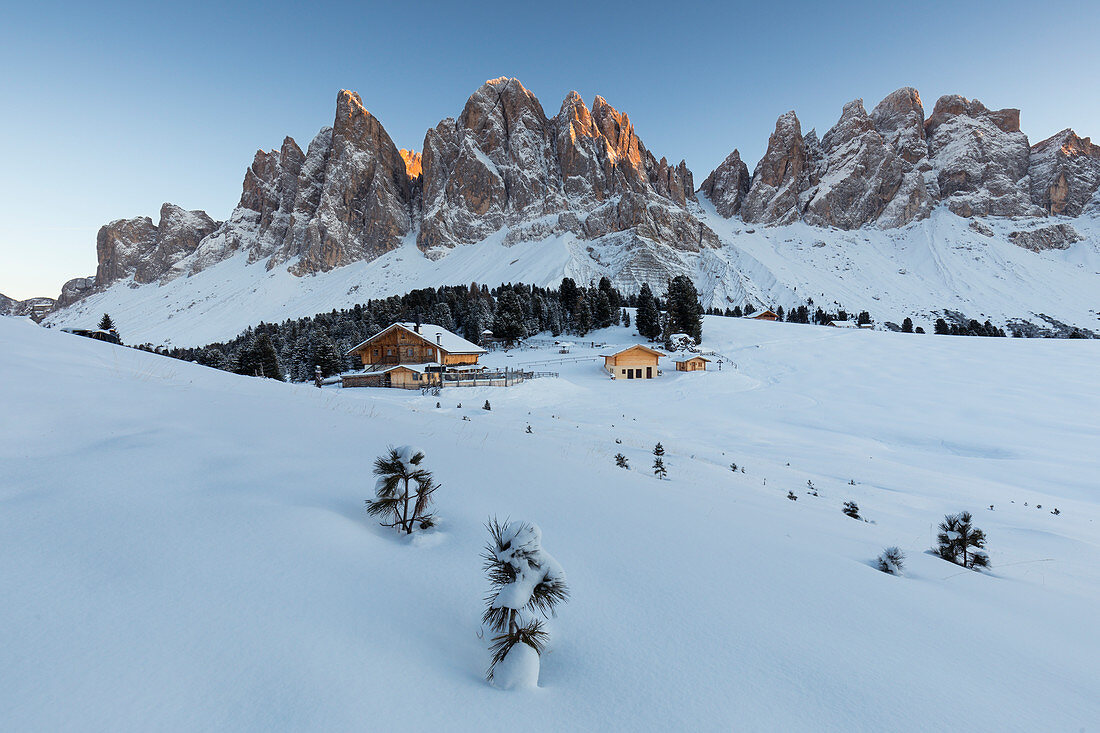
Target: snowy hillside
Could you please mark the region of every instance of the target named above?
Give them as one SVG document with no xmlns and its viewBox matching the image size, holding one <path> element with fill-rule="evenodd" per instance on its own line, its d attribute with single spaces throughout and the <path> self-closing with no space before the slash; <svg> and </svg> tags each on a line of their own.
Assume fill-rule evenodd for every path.
<svg viewBox="0 0 1100 733">
<path fill-rule="evenodd" d="M 237 376 L 0 317 L 0 575 L 9 591 L 0 613 L 5 636 L 0 708 L 10 730 L 674 730 L 932 730 L 964 721 L 971 730 L 1083 730 L 1100 721 L 1099 637 L 1094 630 L 1100 593 L 1100 398 L 1095 381 L 1100 342 L 920 336 L 712 318 L 703 325 L 708 345 L 723 355 L 722 372 L 664 374 L 658 381 L 608 381 L 594 360 L 552 364 L 552 350 L 491 354 L 491 364 L 535 364 L 562 374 L 509 388 L 451 388 L 438 398 L 395 390 L 316 388 Z M 488 642 L 477 637 L 486 583 L 479 557 L 489 515 L 534 521 L 568 576 L 573 596 L 551 623 L 552 640 L 536 691 L 502 693 L 483 682 Z M 370 463 L 387 445 L 418 444 L 437 480 L 438 528 L 405 542 L 365 516 Z M 230 261 L 198 276 L 249 282 L 218 311 L 201 302 L 188 311 L 170 287 L 129 290 L 135 297 L 171 301 L 160 323 L 201 340 L 237 328 L 234 310 L 251 301 L 277 312 L 294 302 L 275 277 L 243 277 Z M 965 508 L 989 537 L 991 572 L 968 572 L 927 553 L 942 515 Z M 308 309 L 342 298 L 357 283 L 343 267 L 317 282 Z M 900 545 L 908 557 L 903 577 L 884 575 L 869 563 L 887 545 Z M 121 309 L 123 289 L 91 300 L 136 332 L 138 311 Z M 1073 249 L 1036 260 L 1095 271 L 1094 250 Z M 658 440 L 667 448 L 668 481 L 652 478 L 650 450 Z M 760 260 L 781 245 L 774 230 L 744 247 Z M 591 335 L 612 345 L 633 342 L 621 327 Z M 856 501 L 868 523 L 841 514 L 846 500 Z M 631 461 L 629 471 L 614 466 L 618 451 Z M 580 348 L 570 359 L 605 350 Z"/>
<path fill-rule="evenodd" d="M 1042 314 L 1074 326 L 1100 332 L 1100 307 L 1094 295 L 1100 291 L 1100 221 L 1084 215 L 1072 223 L 1085 239 L 1064 250 L 1029 251 L 1008 241 L 1010 231 L 1050 225 L 1044 220 L 985 219 L 994 236 L 986 236 L 969 227 L 969 221 L 940 208 L 928 219 L 901 229 L 840 231 L 799 224 L 775 227 L 756 226 L 718 216 L 709 202 L 702 198 L 701 218 L 717 233 L 722 246 L 693 253 L 664 248 L 662 267 L 694 277 L 706 306 L 728 308 L 748 302 L 760 307 L 803 305 L 808 297 L 829 307 L 835 301 L 850 311 L 868 310 L 877 321 L 901 322 L 907 315 L 931 331 L 931 324 L 946 308 L 1000 326 L 1015 318 L 1046 326 Z M 407 236 L 404 246 L 369 262 L 359 262 L 307 277 L 294 277 L 282 266 L 268 271 L 262 262 L 249 265 L 244 253 L 188 277 L 141 286 L 125 280 L 49 316 L 48 324 L 92 328 L 105 311 L 111 314 L 126 342 L 194 346 L 232 338 L 250 325 L 310 315 L 424 287 L 478 283 L 494 286 L 506 281 L 555 286 L 565 275 L 585 284 L 606 274 L 627 291 L 634 289 L 647 273 L 632 270 L 617 276 L 632 255 L 615 237 L 605 243 L 581 241 L 569 234 L 504 247 L 505 230 L 477 244 L 457 247 L 438 259 L 428 259 L 415 245 L 415 235 Z"/>
</svg>

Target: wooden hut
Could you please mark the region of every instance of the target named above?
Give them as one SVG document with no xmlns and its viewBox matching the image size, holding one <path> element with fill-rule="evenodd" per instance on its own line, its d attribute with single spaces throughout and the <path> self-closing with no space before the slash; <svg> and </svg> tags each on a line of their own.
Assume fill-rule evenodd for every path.
<svg viewBox="0 0 1100 733">
<path fill-rule="evenodd" d="M 695 355 L 675 361 L 676 371 L 706 371 L 706 365 L 710 360 L 699 355 Z"/>
<path fill-rule="evenodd" d="M 660 375 L 658 360 L 666 355 L 661 352 L 643 345 L 635 345 L 609 355 L 602 355 L 604 359 L 604 367 L 613 379 L 652 379 Z"/>
<path fill-rule="evenodd" d="M 758 320 L 775 321 L 779 321 L 779 316 L 771 310 L 764 310 L 764 311 L 747 316 L 747 317 Z"/>
<path fill-rule="evenodd" d="M 479 358 L 486 350 L 441 327 L 430 324 L 396 323 L 349 350 L 348 353 L 358 355 L 364 368 L 361 372 L 345 375 L 342 379 L 343 387 L 378 386 L 413 388 L 440 383 L 444 373 L 456 370 L 468 371 L 477 368 Z"/>
</svg>

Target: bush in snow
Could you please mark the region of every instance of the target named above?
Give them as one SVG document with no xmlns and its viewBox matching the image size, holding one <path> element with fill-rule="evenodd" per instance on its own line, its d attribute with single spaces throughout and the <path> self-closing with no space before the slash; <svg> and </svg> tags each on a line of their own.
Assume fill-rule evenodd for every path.
<svg viewBox="0 0 1100 733">
<path fill-rule="evenodd" d="M 491 410 L 491 406 L 489 400 L 486 400 L 483 406 L 483 410 L 489 411 Z"/>
<path fill-rule="evenodd" d="M 967 568 L 980 568 L 990 566 L 988 555 L 983 551 L 986 539 L 983 531 L 973 526 L 971 513 L 965 511 L 955 515 L 946 515 L 944 521 L 940 523 L 935 551 L 943 558 Z"/>
<path fill-rule="evenodd" d="M 788 499 L 793 501 L 797 501 L 798 497 L 793 491 L 789 491 L 787 497 Z"/>
<path fill-rule="evenodd" d="M 617 466 L 621 468 L 629 468 L 628 460 L 627 460 L 626 456 L 621 453 L 617 453 L 615 457 L 615 461 Z"/>
<path fill-rule="evenodd" d="M 883 552 L 879 555 L 876 561 L 877 567 L 880 571 L 894 575 L 900 575 L 903 568 L 904 554 L 899 548 L 893 546 L 885 548 Z"/>
<path fill-rule="evenodd" d="M 736 472 L 738 471 L 738 467 L 736 463 L 735 462 L 730 464 L 730 468 L 732 472 Z"/>
<path fill-rule="evenodd" d="M 540 656 L 549 638 L 542 620 L 555 614 L 556 605 L 568 599 L 569 593 L 562 567 L 541 547 L 541 530 L 535 525 L 524 522 L 500 522 L 493 517 L 486 525 L 491 537 L 482 556 L 491 587 L 487 596 L 483 622 L 496 632 L 491 644 L 492 661 L 486 675 L 489 682 L 501 688 L 537 686 Z"/>
<path fill-rule="evenodd" d="M 847 516 L 854 519 L 861 519 L 858 505 L 852 501 L 845 501 L 843 507 L 842 512 Z"/>
<path fill-rule="evenodd" d="M 811 480 L 807 480 L 807 494 L 815 496 L 819 495 L 817 490 L 814 486 Z"/>
<path fill-rule="evenodd" d="M 382 526 L 397 527 L 410 535 L 415 528 L 427 529 L 434 524 L 434 519 L 427 511 L 432 495 L 438 486 L 434 481 L 431 473 L 422 467 L 425 453 L 409 446 L 395 448 L 391 446 L 386 453 L 375 460 L 373 472 L 377 477 L 375 488 L 376 499 L 366 501 L 367 512 L 371 515 L 392 518 L 390 522 L 382 522 Z"/>
</svg>

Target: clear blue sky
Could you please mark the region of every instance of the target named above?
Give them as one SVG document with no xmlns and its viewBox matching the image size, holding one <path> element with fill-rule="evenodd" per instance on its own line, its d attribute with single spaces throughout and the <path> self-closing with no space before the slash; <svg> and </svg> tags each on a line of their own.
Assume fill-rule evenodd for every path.
<svg viewBox="0 0 1100 733">
<path fill-rule="evenodd" d="M 868 109 L 896 87 L 916 86 L 929 112 L 940 94 L 959 93 L 994 107 L 1020 107 L 1024 130 L 1034 143 L 1068 126 L 1082 135 L 1100 136 L 1100 3 L 1094 2 L 825 2 L 507 3 L 447 2 L 263 3 L 8 3 L 0 29 L 0 133 L 6 153 L 0 172 L 0 292 L 13 297 L 56 296 L 64 279 L 95 272 L 95 231 L 110 219 L 142 215 L 156 218 L 161 202 L 168 201 L 224 219 L 238 200 L 244 172 L 257 148 L 274 149 L 288 133 L 303 147 L 322 125 L 331 124 L 337 90 L 356 89 L 399 146 L 420 149 L 425 130 L 447 116 L 457 116 L 470 93 L 487 78 L 518 76 L 552 116 L 570 88 L 589 101 L 598 93 L 630 115 L 647 148 L 674 161 L 685 157 L 698 182 L 736 146 L 751 168 L 763 152 L 777 115 L 795 108 L 805 129 L 824 131 L 835 122 L 845 101 L 862 96 Z"/>
</svg>

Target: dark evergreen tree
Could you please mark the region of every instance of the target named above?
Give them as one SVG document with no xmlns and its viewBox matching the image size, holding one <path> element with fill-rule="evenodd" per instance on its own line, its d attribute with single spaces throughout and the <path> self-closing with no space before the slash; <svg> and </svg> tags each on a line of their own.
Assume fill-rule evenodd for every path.
<svg viewBox="0 0 1100 733">
<path fill-rule="evenodd" d="M 698 293 L 690 278 L 685 275 L 678 275 L 669 280 L 666 308 L 672 333 L 685 333 L 691 336 L 697 344 L 701 342 L 703 308 L 700 303 Z"/>
<path fill-rule="evenodd" d="M 856 502 L 852 501 L 845 501 L 843 507 L 842 512 L 847 516 L 854 519 L 861 519 L 859 508 Z"/>
<path fill-rule="evenodd" d="M 871 324 L 871 319 L 870 315 L 868 311 L 865 310 L 860 312 L 857 318 L 857 323 L 860 325 L 867 325 Z"/>
<path fill-rule="evenodd" d="M 660 479 L 666 478 L 667 474 L 667 470 L 664 464 L 663 458 L 665 454 L 665 450 L 660 442 L 658 442 L 653 449 L 653 454 L 655 458 L 653 466 L 653 471 L 655 476 Z"/>
<path fill-rule="evenodd" d="M 951 332 L 946 321 L 942 318 L 937 318 L 935 322 L 934 329 L 934 334 L 947 335 L 951 333 Z"/>
<path fill-rule="evenodd" d="M 901 329 L 903 333 L 913 333 L 913 323 L 911 317 L 906 317 L 902 323 Z"/>
<path fill-rule="evenodd" d="M 110 315 L 105 312 L 99 322 L 98 326 L 99 330 L 109 331 L 115 327 Z"/>
<path fill-rule="evenodd" d="M 625 455 L 621 453 L 617 453 L 615 457 L 616 466 L 622 468 L 629 468 L 628 460 Z"/>
<path fill-rule="evenodd" d="M 344 369 L 343 360 L 337 352 L 334 344 L 327 334 L 322 334 L 315 342 L 311 360 L 314 367 L 320 366 L 322 376 L 326 377 L 341 373 Z M 308 373 L 303 379 L 308 379 L 313 375 Z M 312 372 L 311 367 L 307 372 Z"/>
<path fill-rule="evenodd" d="M 491 406 L 489 400 L 487 399 L 484 404 L 483 406 L 483 410 L 490 411 L 491 411 Z"/>
<path fill-rule="evenodd" d="M 577 295 L 573 310 L 573 328 L 576 334 L 583 336 L 587 334 L 592 328 L 593 324 L 593 318 L 591 310 L 583 293 Z"/>
<path fill-rule="evenodd" d="M 621 312 L 621 323 L 623 327 L 629 328 L 631 324 L 630 313 L 624 308 Z"/>
<path fill-rule="evenodd" d="M 640 336 L 651 341 L 655 340 L 661 335 L 660 312 L 657 303 L 647 282 L 643 283 L 639 292 L 635 323 Z"/>
<path fill-rule="evenodd" d="M 946 515 L 944 521 L 940 523 L 935 551 L 943 558 L 967 568 L 980 568 L 989 566 L 989 557 L 984 551 L 986 539 L 984 532 L 972 525 L 972 515 L 965 511 L 955 515 Z"/>
<path fill-rule="evenodd" d="M 498 298 L 497 310 L 492 329 L 494 336 L 512 343 L 527 336 L 524 321 L 524 313 L 518 296 L 512 289 L 502 290 Z"/>
</svg>

